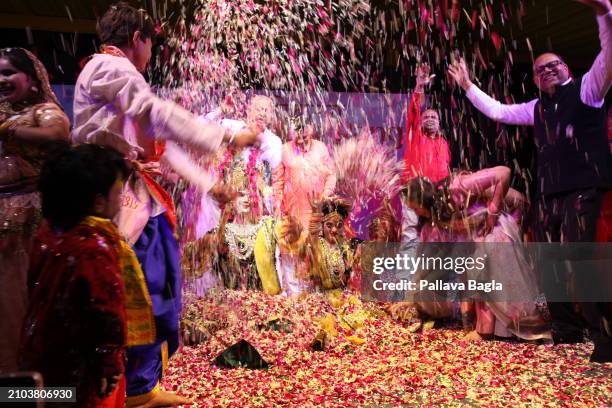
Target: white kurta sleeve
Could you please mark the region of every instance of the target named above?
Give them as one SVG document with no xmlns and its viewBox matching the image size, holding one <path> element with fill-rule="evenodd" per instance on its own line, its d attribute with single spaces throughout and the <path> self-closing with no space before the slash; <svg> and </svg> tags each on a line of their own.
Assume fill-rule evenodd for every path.
<svg viewBox="0 0 612 408">
<path fill-rule="evenodd" d="M 128 60 L 118 62 L 114 60 L 101 64 L 92 77 L 89 86 L 92 97 L 101 98 L 114 105 L 127 116 L 133 119 L 146 128 L 147 132 L 151 137 L 155 137 L 182 142 L 206 152 L 215 152 L 219 147 L 222 141 L 224 132 L 222 128 L 215 124 L 203 124 L 192 114 L 175 103 L 158 98 L 153 92 L 142 76 Z"/>
<path fill-rule="evenodd" d="M 598 108 L 602 107 L 605 101 L 606 94 L 609 90 L 612 83 L 612 46 L 611 42 L 612 26 L 612 11 L 607 14 L 597 17 L 601 49 L 589 71 L 582 77 L 581 96 L 582 102 L 591 107 Z"/>
<path fill-rule="evenodd" d="M 168 140 L 162 160 L 174 170 L 178 175 L 197 188 L 204 194 L 208 193 L 217 181 L 212 171 L 202 168 L 194 161 L 190 155 L 174 142 Z"/>
<path fill-rule="evenodd" d="M 489 96 L 473 84 L 467 90 L 466 95 L 473 105 L 486 116 L 495 121 L 512 125 L 528 125 L 532 126 L 534 123 L 534 110 L 537 99 L 531 101 L 526 103 L 514 104 L 503 104 Z"/>
<path fill-rule="evenodd" d="M 269 163 L 271 170 L 275 170 L 282 162 L 282 143 L 281 139 L 269 130 L 266 130 L 258 136 L 258 140 L 260 144 L 261 154 L 261 159 Z"/>
</svg>

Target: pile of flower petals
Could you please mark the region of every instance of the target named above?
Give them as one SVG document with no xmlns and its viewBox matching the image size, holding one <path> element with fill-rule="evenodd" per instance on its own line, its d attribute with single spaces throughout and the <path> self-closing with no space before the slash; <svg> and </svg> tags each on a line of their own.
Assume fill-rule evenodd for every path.
<svg viewBox="0 0 612 408">
<path fill-rule="evenodd" d="M 494 406 L 610 406 L 612 391 L 612 365 L 590 364 L 587 360 L 593 345 L 589 344 L 552 346 L 527 343 L 491 342 L 464 343 L 460 340 L 463 334 L 460 330 L 435 329 L 413 334 L 408 325 L 393 320 L 375 303 L 362 303 L 350 294 L 342 294 L 340 300 L 331 301 L 321 294 L 310 294 L 295 298 L 269 296 L 259 292 L 226 290 L 209 294 L 203 298 L 188 300 L 185 313 L 194 325 L 200 317 L 204 323 L 214 319 L 225 319 L 210 335 L 207 341 L 192 347 L 183 347 L 171 361 L 163 382 L 164 386 L 192 399 L 195 406 L 212 407 L 326 406 L 331 407 L 394 406 L 460 406 L 471 405 Z M 270 365 L 269 370 L 221 369 L 210 364 L 226 347 L 244 338 L 253 345 Z M 331 316 L 335 319 L 337 335 L 330 340 L 325 351 L 311 351 L 310 344 L 322 326 L 321 319 Z M 270 330 L 264 325 L 275 317 L 291 321 L 291 330 Z"/>
</svg>

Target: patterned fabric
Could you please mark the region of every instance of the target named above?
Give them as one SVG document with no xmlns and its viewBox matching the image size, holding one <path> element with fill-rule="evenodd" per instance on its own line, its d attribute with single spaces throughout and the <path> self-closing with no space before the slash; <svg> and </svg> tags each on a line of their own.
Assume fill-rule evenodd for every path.
<svg viewBox="0 0 612 408">
<path fill-rule="evenodd" d="M 127 326 L 127 337 L 126 346 L 133 346 L 153 343 L 155 340 L 155 323 L 152 310 L 152 302 L 145 281 L 144 275 L 135 253 L 126 241 L 122 239 L 116 227 L 110 220 L 97 217 L 89 216 L 81 223 L 101 231 L 113 238 L 113 241 L 118 243 L 117 248 L 121 269 L 122 276 L 125 287 Z"/>
<path fill-rule="evenodd" d="M 351 269 L 353 265 L 353 260 L 354 252 L 347 241 L 342 241 L 334 245 L 327 242 L 324 238 L 320 237 L 318 240 L 319 261 L 320 265 L 316 270 L 319 274 L 315 278 L 319 279 L 323 289 L 333 289 L 344 288 Z"/>
<path fill-rule="evenodd" d="M 0 372 L 15 371 L 17 367 L 17 352 L 22 321 L 27 305 L 27 273 L 29 265 L 29 251 L 34 234 L 41 220 L 40 199 L 36 186 L 42 164 L 57 142 L 26 143 L 15 138 L 10 138 L 0 143 L 0 317 Z M 0 127 L 36 127 L 63 126 L 68 134 L 69 124 L 68 119 L 57 103 L 57 99 L 51 90 L 46 71 L 38 59 L 30 53 L 25 51 L 33 63 L 40 86 L 40 93 L 30 100 L 22 101 L 12 104 L 8 102 L 0 103 Z"/>
<path fill-rule="evenodd" d="M 124 373 L 124 349 L 126 337 L 125 289 L 121 274 L 119 241 L 116 232 L 110 229 L 81 224 L 66 232 L 55 232 L 45 223 L 37 235 L 31 257 L 30 276 L 35 280 L 25 321 L 21 349 L 21 369 L 41 372 L 46 386 L 76 386 L 78 406 L 97 406 L 99 383 L 101 378 Z"/>
</svg>

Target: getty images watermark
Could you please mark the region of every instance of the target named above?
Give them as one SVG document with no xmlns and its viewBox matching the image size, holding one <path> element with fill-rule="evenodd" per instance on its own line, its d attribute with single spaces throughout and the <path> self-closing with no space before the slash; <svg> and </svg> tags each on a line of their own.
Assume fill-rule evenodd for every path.
<svg viewBox="0 0 612 408">
<path fill-rule="evenodd" d="M 480 291 L 486 293 L 503 290 L 503 284 L 494 280 L 484 282 L 474 279 L 468 279 L 464 281 L 446 281 L 442 279 L 431 280 L 427 279 L 414 280 L 414 276 L 417 271 L 440 272 L 453 272 L 458 275 L 462 275 L 467 272 L 481 272 L 485 270 L 487 255 L 475 257 L 453 257 L 427 256 L 423 254 L 417 257 L 404 253 L 389 257 L 374 257 L 372 264 L 372 273 L 380 278 L 372 281 L 372 288 L 377 291 L 411 291 L 422 290 L 439 291 Z M 387 281 L 380 276 L 389 271 L 404 272 L 410 275 L 413 279 L 400 279 L 396 281 Z"/>
<path fill-rule="evenodd" d="M 362 246 L 361 259 L 361 293 L 366 300 L 396 301 L 415 300 L 433 301 L 462 299 L 485 300 L 497 302 L 519 302 L 532 301 L 543 292 L 548 302 L 611 302 L 612 296 L 612 243 L 534 243 L 506 242 L 442 242 L 401 244 L 391 243 L 367 243 Z"/>
</svg>

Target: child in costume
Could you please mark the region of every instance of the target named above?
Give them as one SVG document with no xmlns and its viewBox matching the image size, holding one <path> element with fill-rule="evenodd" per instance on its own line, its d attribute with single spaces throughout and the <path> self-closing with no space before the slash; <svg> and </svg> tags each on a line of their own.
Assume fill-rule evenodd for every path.
<svg viewBox="0 0 612 408">
<path fill-rule="evenodd" d="M 110 145 L 132 160 L 137 170 L 131 174 L 124 190 L 122 206 L 116 219 L 120 232 L 133 246 L 143 270 L 152 299 L 158 337 L 153 344 L 129 348 L 126 372 L 128 405 L 175 405 L 188 401 L 159 390 L 159 381 L 168 358 L 178 349 L 179 329 L 178 321 L 181 309 L 181 280 L 178 245 L 174 236 L 176 217 L 171 197 L 154 179 L 161 161 L 200 190 L 212 193 L 221 200 L 231 200 L 231 192 L 198 167 L 195 162 L 176 142 L 180 142 L 205 153 L 215 153 L 223 140 L 239 143 L 251 143 L 256 133 L 247 128 L 231 134 L 215 124 L 203 124 L 193 115 L 172 102 L 162 100 L 155 96 L 141 74 L 150 60 L 154 25 L 144 10 L 137 10 L 125 3 L 117 3 L 111 7 L 98 22 L 98 31 L 103 44 L 102 50 L 87 62 L 76 83 L 74 106 L 74 122 L 73 140 L 78 143 L 92 143 Z M 157 138 L 165 138 L 165 145 Z"/>
<path fill-rule="evenodd" d="M 95 407 L 121 407 L 125 405 L 125 380 L 124 373 L 125 347 L 128 341 L 136 344 L 154 340 L 154 325 L 143 276 L 132 250 L 122 239 L 111 219 L 119 211 L 121 191 L 129 170 L 121 155 L 112 149 L 93 145 L 84 145 L 67 150 L 44 165 L 39 185 L 42 198 L 42 209 L 45 220 L 36 237 L 32 253 L 30 274 L 34 282 L 22 337 L 21 356 L 21 369 L 39 372 L 43 375 L 45 386 L 76 387 L 76 401 L 80 406 Z M 137 325 L 127 323 L 128 315 L 137 320 Z M 126 285 L 130 294 L 126 297 Z"/>
<path fill-rule="evenodd" d="M 345 224 L 350 213 L 351 205 L 344 200 L 337 198 L 330 198 L 318 203 L 313 202 L 312 215 L 310 221 L 309 234 L 305 248 L 305 254 L 309 264 L 310 275 L 315 286 L 323 290 L 341 289 L 345 288 L 352 272 L 353 267 L 356 262 L 356 256 L 357 242 L 353 239 L 348 239 L 345 234 Z"/>
<path fill-rule="evenodd" d="M 287 217 L 260 230 L 255 246 L 257 267 L 266 293 L 273 294 L 283 292 L 287 294 L 297 294 L 307 289 L 314 288 L 326 291 L 345 288 L 352 274 L 353 268 L 358 261 L 356 253 L 359 244 L 356 240 L 346 238 L 345 225 L 351 209 L 350 203 L 338 198 L 329 198 L 320 202 L 310 201 L 312 207 L 308 230 L 303 229 L 297 217 Z M 271 252 L 264 248 L 274 248 Z M 275 269 L 271 268 L 274 262 Z"/>
</svg>

